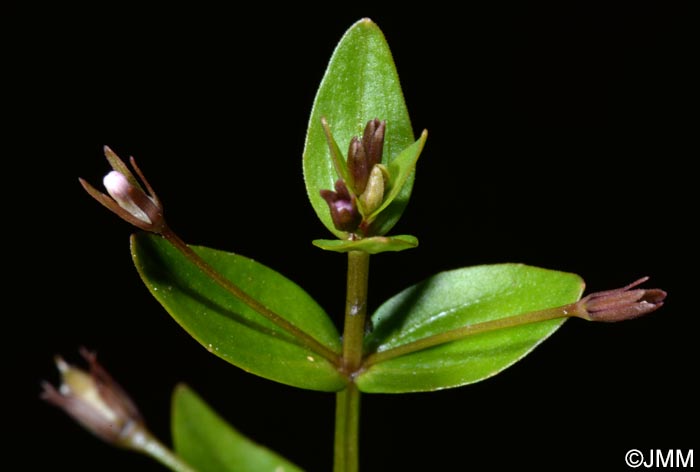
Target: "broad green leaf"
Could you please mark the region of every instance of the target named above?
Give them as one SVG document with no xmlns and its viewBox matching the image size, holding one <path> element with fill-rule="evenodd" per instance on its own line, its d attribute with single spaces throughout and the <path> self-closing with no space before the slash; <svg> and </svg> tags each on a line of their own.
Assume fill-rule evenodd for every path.
<svg viewBox="0 0 700 472">
<path fill-rule="evenodd" d="M 172 417 L 171 424 L 174 447 L 178 455 L 199 472 L 299 472 L 303 470 L 296 466 L 269 449 L 254 442 L 229 425 L 196 394 L 186 386 L 181 384 L 176 387 L 172 401 Z"/>
<path fill-rule="evenodd" d="M 372 254 L 377 254 L 383 252 L 396 252 L 417 247 L 418 241 L 416 237 L 409 235 L 399 235 L 390 237 L 379 236 L 355 240 L 314 240 L 313 244 L 322 249 L 335 252 L 363 251 Z"/>
<path fill-rule="evenodd" d="M 497 264 L 471 267 L 440 273 L 403 291 L 383 304 L 372 317 L 374 329 L 366 341 L 366 352 L 380 352 L 433 335 L 468 325 L 567 304 L 578 300 L 585 285 L 578 275 L 517 264 Z M 435 390 L 459 386 L 479 381 L 494 375 L 521 359 L 563 324 L 564 319 L 556 319 L 479 334 L 377 363 L 361 373 L 356 380 L 358 387 L 364 392 L 393 393 Z"/>
<path fill-rule="evenodd" d="M 183 328 L 210 352 L 251 373 L 292 386 L 323 391 L 337 391 L 344 387 L 345 381 L 331 362 L 302 346 L 285 331 L 263 317 L 215 283 L 163 238 L 148 234 L 137 234 L 132 237 L 132 256 L 143 281 L 154 296 Z M 195 246 L 191 248 L 218 271 L 244 291 L 334 352 L 339 353 L 342 346 L 336 328 L 324 310 L 301 288 L 275 271 L 246 257 L 213 249 Z"/>
<path fill-rule="evenodd" d="M 347 150 L 352 136 L 362 136 L 366 122 L 375 118 L 388 121 L 385 137 L 383 163 L 388 166 L 406 148 L 414 142 L 413 132 L 396 70 L 390 50 L 382 32 L 370 19 L 362 19 L 353 25 L 341 39 L 332 56 L 315 98 L 308 127 L 303 157 L 303 169 L 308 196 L 315 211 L 325 226 L 339 238 L 346 237 L 344 233 L 335 229 L 326 202 L 318 195 L 321 189 L 333 189 L 338 176 L 330 153 L 326 135 L 320 119 L 325 117 L 330 130 L 340 149 Z M 413 179 L 413 173 L 406 180 L 392 204 L 377 219 L 375 225 L 378 234 L 385 234 L 397 222 L 407 203 L 412 189 Z"/>
</svg>

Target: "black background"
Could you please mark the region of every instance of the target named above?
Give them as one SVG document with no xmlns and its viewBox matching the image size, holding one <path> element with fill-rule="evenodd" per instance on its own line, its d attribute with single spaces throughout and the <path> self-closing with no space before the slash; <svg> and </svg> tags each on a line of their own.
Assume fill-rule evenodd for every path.
<svg viewBox="0 0 700 472">
<path fill-rule="evenodd" d="M 355 21 L 368 15 L 381 27 L 392 49 L 416 135 L 426 127 L 430 134 L 419 164 L 412 200 L 394 232 L 417 235 L 419 249 L 372 258 L 370 302 L 374 307 L 401 289 L 439 271 L 482 263 L 521 262 L 581 274 L 591 291 L 617 287 L 645 275 L 670 293 L 665 308 L 643 319 L 609 326 L 572 320 L 524 360 L 494 378 L 471 386 L 433 393 L 363 396 L 361 452 L 362 470 L 500 470 L 518 466 L 561 471 L 573 466 L 625 470 L 624 453 L 631 448 L 693 448 L 687 425 L 697 425 L 697 360 L 693 276 L 696 252 L 697 186 L 692 165 L 698 154 L 689 74 L 694 60 L 689 15 L 682 2 L 580 4 L 442 8 L 432 2 L 416 8 L 345 7 L 327 3 L 313 8 L 247 4 L 244 10 L 188 5 L 157 10 L 134 7 L 8 10 L 4 18 L 5 136 L 5 247 L 10 263 L 6 281 L 5 381 L 11 441 L 24 470 L 53 467 L 76 471 L 159 470 L 148 458 L 106 447 L 38 398 L 42 378 L 58 382 L 52 358 L 57 352 L 76 363 L 81 344 L 97 351 L 103 364 L 133 394 L 154 433 L 169 442 L 169 399 L 176 382 L 186 382 L 241 431 L 311 471 L 331 470 L 334 395 L 293 389 L 250 375 L 210 355 L 175 324 L 142 285 L 131 263 L 128 246 L 129 227 L 89 198 L 76 182 L 79 175 L 98 185 L 108 168 L 101 149 L 106 143 L 123 157 L 134 155 L 165 203 L 169 223 L 187 242 L 234 251 L 269 265 L 306 288 L 338 321 L 343 307 L 345 259 L 313 248 L 309 241 L 329 236 L 308 203 L 301 173 L 301 156 L 311 102 L 336 42 Z"/>
</svg>

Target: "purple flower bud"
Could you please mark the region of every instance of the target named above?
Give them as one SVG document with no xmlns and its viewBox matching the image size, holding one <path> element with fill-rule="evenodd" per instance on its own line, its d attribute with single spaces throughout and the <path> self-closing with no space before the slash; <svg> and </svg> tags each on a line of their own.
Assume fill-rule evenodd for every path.
<svg viewBox="0 0 700 472">
<path fill-rule="evenodd" d="M 348 151 L 347 162 L 348 170 L 352 179 L 355 192 L 359 195 L 364 191 L 369 175 L 370 170 L 368 166 L 368 162 L 364 147 L 359 137 L 355 136 L 351 138 L 351 139 Z"/>
<path fill-rule="evenodd" d="M 103 183 L 109 195 L 104 194 L 93 187 L 83 179 L 79 179 L 80 183 L 89 194 L 99 202 L 126 221 L 141 229 L 156 233 L 162 233 L 166 226 L 163 214 L 163 209 L 159 200 L 132 158 L 130 163 L 145 186 L 147 191 L 143 189 L 136 178 L 131 172 L 128 167 L 118 156 L 105 146 L 105 154 L 113 169 L 105 176 Z"/>
<path fill-rule="evenodd" d="M 367 123 L 362 138 L 353 137 L 350 143 L 347 160 L 348 169 L 353 180 L 353 190 L 358 196 L 365 191 L 371 172 L 375 165 L 381 163 L 383 152 L 383 148 L 386 125 L 386 121 L 380 121 L 376 118 Z"/>
<path fill-rule="evenodd" d="M 335 192 L 330 190 L 321 190 L 320 195 L 327 203 L 329 207 L 334 225 L 339 231 L 352 232 L 356 231 L 362 220 L 362 218 L 357 208 L 356 200 L 355 196 L 350 194 L 343 180 L 340 179 L 335 182 Z"/>
<path fill-rule="evenodd" d="M 386 121 L 381 121 L 376 118 L 367 123 L 363 135 L 362 142 L 364 146 L 369 164 L 370 169 L 375 165 L 381 163 L 383 152 L 383 148 L 386 125 Z"/>
<path fill-rule="evenodd" d="M 652 312 L 661 307 L 667 295 L 665 291 L 658 289 L 633 289 L 649 279 L 644 277 L 624 287 L 617 289 L 592 293 L 575 304 L 576 316 L 592 321 L 615 322 L 636 318 Z"/>
</svg>

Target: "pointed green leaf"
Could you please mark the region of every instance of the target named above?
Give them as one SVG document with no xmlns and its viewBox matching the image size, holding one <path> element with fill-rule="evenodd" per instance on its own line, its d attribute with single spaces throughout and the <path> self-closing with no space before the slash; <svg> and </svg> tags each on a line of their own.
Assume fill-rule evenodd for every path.
<svg viewBox="0 0 700 472">
<path fill-rule="evenodd" d="M 345 381 L 331 362 L 302 346 L 285 331 L 263 317 L 215 283 L 163 238 L 148 234 L 137 234 L 132 237 L 132 256 L 143 281 L 154 296 L 183 328 L 210 352 L 251 373 L 289 385 L 315 390 L 336 391 L 344 387 Z M 303 289 L 273 270 L 248 258 L 231 253 L 202 247 L 191 248 L 218 271 L 244 291 L 334 352 L 340 353 L 341 345 L 336 328 L 326 313 Z"/>
<path fill-rule="evenodd" d="M 419 241 L 414 236 L 408 235 L 396 235 L 398 236 L 386 237 L 379 236 L 355 240 L 314 240 L 313 244 L 322 249 L 330 251 L 343 253 L 351 251 L 363 251 L 372 254 L 377 254 L 383 252 L 396 252 L 417 247 Z"/>
<path fill-rule="evenodd" d="M 339 147 L 324 116 L 321 119 L 322 126 L 326 137 L 330 157 L 332 161 L 338 177 L 343 180 L 352 188 L 354 184 L 351 180 L 351 176 L 348 170 L 347 164 Z"/>
<path fill-rule="evenodd" d="M 175 452 L 199 472 L 299 472 L 303 470 L 296 466 L 269 449 L 254 442 L 229 425 L 194 392 L 183 384 L 176 386 L 172 401 L 172 433 Z"/>
<path fill-rule="evenodd" d="M 577 275 L 518 264 L 500 264 L 471 267 L 440 273 L 403 291 L 383 304 L 372 317 L 374 329 L 367 339 L 366 346 L 367 352 L 380 352 L 430 336 L 468 325 L 567 304 L 578 300 L 585 285 Z M 462 339 L 387 360 L 371 366 L 357 377 L 356 382 L 360 389 L 365 392 L 392 393 L 435 390 L 459 386 L 479 381 L 494 375 L 521 359 L 563 324 L 563 318 L 472 335 Z"/>
<path fill-rule="evenodd" d="M 345 34 L 335 49 L 316 95 L 308 127 L 303 158 L 304 177 L 309 198 L 314 209 L 325 226 L 338 237 L 343 238 L 346 234 L 335 229 L 326 202 L 318 195 L 321 189 L 333 189 L 338 176 L 330 154 L 321 120 L 324 116 L 340 149 L 347 149 L 353 136 L 362 136 L 365 125 L 369 120 L 376 118 L 388 121 L 384 144 L 383 163 L 387 166 L 406 148 L 414 142 L 413 133 L 398 76 L 389 47 L 380 29 L 370 19 L 362 19 L 353 25 Z M 402 187 L 393 203 L 376 221 L 377 234 L 385 234 L 398 220 L 408 201 L 412 189 L 413 177 L 412 173 Z"/>
</svg>

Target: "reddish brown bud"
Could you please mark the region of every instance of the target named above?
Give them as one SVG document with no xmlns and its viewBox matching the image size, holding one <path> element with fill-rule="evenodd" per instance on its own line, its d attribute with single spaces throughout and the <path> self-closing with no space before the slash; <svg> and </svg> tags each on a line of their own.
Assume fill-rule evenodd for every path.
<svg viewBox="0 0 700 472">
<path fill-rule="evenodd" d="M 666 296 L 666 292 L 660 289 L 649 289 L 633 288 L 647 281 L 649 277 L 644 277 L 624 287 L 617 289 L 592 293 L 575 304 L 576 316 L 592 321 L 615 322 L 636 318 L 652 312 L 661 307 Z"/>
<path fill-rule="evenodd" d="M 362 138 L 354 137 L 351 140 L 348 152 L 347 163 L 348 168 L 353 180 L 353 189 L 357 196 L 363 193 L 367 185 L 371 172 L 375 165 L 381 163 L 383 152 L 383 148 L 386 125 L 386 121 L 381 121 L 375 118 L 367 123 Z"/>
<path fill-rule="evenodd" d="M 368 122 L 364 131 L 362 141 L 365 148 L 370 168 L 377 164 L 381 163 L 383 151 L 383 147 L 386 125 L 386 121 L 381 121 L 376 118 Z"/>
<path fill-rule="evenodd" d="M 343 180 L 340 179 L 335 182 L 335 192 L 330 190 L 321 190 L 320 195 L 327 203 L 331 213 L 331 217 L 335 227 L 340 231 L 353 232 L 357 229 L 362 219 L 357 207 L 355 196 L 350 194 Z"/>
</svg>

